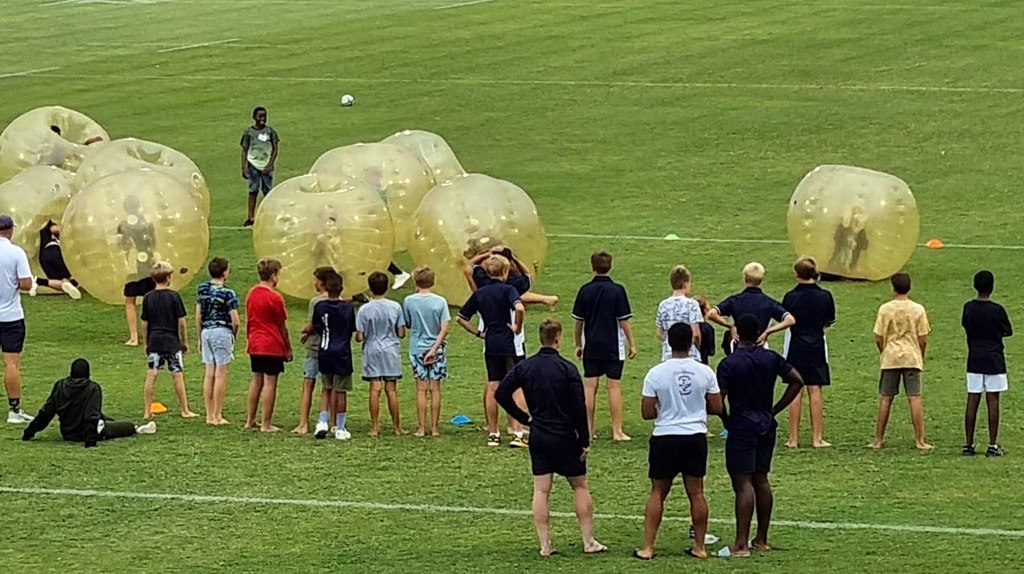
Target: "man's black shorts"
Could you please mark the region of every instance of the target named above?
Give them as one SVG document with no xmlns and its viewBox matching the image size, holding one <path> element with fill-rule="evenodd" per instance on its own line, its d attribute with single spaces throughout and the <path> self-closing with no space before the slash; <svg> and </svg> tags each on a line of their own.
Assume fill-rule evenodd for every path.
<svg viewBox="0 0 1024 574">
<path fill-rule="evenodd" d="M 671 480 L 680 475 L 695 477 L 706 477 L 708 450 L 706 434 L 702 434 L 651 436 L 649 443 L 649 478 L 656 480 Z"/>
<path fill-rule="evenodd" d="M 829 367 L 827 365 L 820 367 L 816 367 L 793 365 L 794 369 L 800 374 L 806 386 L 828 386 L 831 384 Z"/>
<path fill-rule="evenodd" d="M 280 357 L 273 357 L 261 355 L 250 355 L 251 372 L 255 374 L 262 374 L 271 376 L 275 376 L 279 375 L 285 371 L 284 362 L 284 358 Z"/>
<path fill-rule="evenodd" d="M 26 325 L 24 319 L 10 322 L 0 322 L 0 350 L 4 353 L 20 353 L 23 351 L 26 334 Z"/>
<path fill-rule="evenodd" d="M 499 382 L 503 380 L 507 373 L 511 371 L 514 366 L 518 363 L 517 357 L 509 356 L 485 355 L 485 363 L 487 374 L 487 382 Z"/>
<path fill-rule="evenodd" d="M 624 361 L 618 360 L 599 360 L 583 358 L 584 374 L 584 378 L 598 378 L 603 376 L 611 380 L 621 380 L 624 366 Z"/>
<path fill-rule="evenodd" d="M 776 440 L 776 430 L 774 429 L 765 434 L 761 435 L 740 432 L 730 429 L 726 442 L 725 449 L 726 469 L 730 475 L 762 473 L 766 474 L 770 472 Z"/>
<path fill-rule="evenodd" d="M 133 282 L 125 283 L 123 293 L 126 298 L 137 298 L 142 297 L 156 288 L 155 281 L 150 277 L 147 277 Z"/>
<path fill-rule="evenodd" d="M 586 475 L 586 463 L 581 460 L 583 451 L 576 437 L 564 437 L 534 432 L 530 434 L 529 449 L 532 465 L 532 475 L 537 476 L 556 474 L 569 478 L 573 478 Z"/>
</svg>

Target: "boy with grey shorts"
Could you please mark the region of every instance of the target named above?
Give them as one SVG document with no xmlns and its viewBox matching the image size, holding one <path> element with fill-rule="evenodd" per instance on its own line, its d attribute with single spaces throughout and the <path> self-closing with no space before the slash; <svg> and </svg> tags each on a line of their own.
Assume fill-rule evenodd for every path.
<svg viewBox="0 0 1024 574">
<path fill-rule="evenodd" d="M 317 378 L 320 377 L 319 366 L 319 350 L 321 342 L 321 337 L 313 327 L 314 310 L 317 303 L 327 299 L 325 291 L 325 284 L 327 277 L 336 273 L 333 267 L 323 266 L 315 269 L 313 275 L 314 287 L 317 295 L 309 301 L 307 323 L 302 332 L 300 340 L 306 348 L 306 353 L 303 365 L 303 384 L 300 402 L 300 412 L 298 426 L 291 432 L 295 434 L 305 435 L 309 433 L 309 420 L 312 398 Z M 325 436 L 329 429 L 328 421 L 333 419 L 327 399 L 328 390 L 324 387 L 321 394 L 321 407 L 316 431 Z"/>
<path fill-rule="evenodd" d="M 390 286 L 388 275 L 375 271 L 368 277 L 368 284 L 374 298 L 360 308 L 356 318 L 356 340 L 363 343 L 362 364 L 362 378 L 370 384 L 369 406 L 371 422 L 371 436 L 379 436 L 380 393 L 383 389 L 386 394 L 395 435 L 403 434 L 400 423 L 399 402 L 397 391 L 397 380 L 402 377 L 401 346 L 400 339 L 405 337 L 405 320 L 401 304 L 384 298 Z"/>
</svg>

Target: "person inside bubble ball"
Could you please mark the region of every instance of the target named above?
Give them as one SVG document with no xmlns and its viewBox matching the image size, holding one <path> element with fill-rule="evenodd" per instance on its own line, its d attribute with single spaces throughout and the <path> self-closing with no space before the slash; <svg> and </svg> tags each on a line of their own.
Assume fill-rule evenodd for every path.
<svg viewBox="0 0 1024 574">
<path fill-rule="evenodd" d="M 847 270 L 855 269 L 862 254 L 868 247 L 869 243 L 866 231 L 866 215 L 862 207 L 854 206 L 845 212 L 834 234 L 834 249 L 830 262 L 831 267 Z"/>
<path fill-rule="evenodd" d="M 38 260 L 45 276 L 36 278 L 29 292 L 29 296 L 36 296 L 38 287 L 46 287 L 55 291 L 62 292 L 76 300 L 81 299 L 81 293 L 78 287 L 78 283 L 73 278 L 65 263 L 62 253 L 60 241 L 61 225 L 49 219 L 39 231 L 40 237 Z"/>
<path fill-rule="evenodd" d="M 123 202 L 124 218 L 117 227 L 118 244 L 126 258 L 128 269 L 134 263 L 136 272 L 128 277 L 124 287 L 125 315 L 130 337 L 124 345 L 138 347 L 138 330 L 137 299 L 154 290 L 156 285 L 150 275 L 150 271 L 155 261 L 153 251 L 156 237 L 155 226 L 145 218 L 139 198 L 134 195 L 127 195 Z"/>
</svg>

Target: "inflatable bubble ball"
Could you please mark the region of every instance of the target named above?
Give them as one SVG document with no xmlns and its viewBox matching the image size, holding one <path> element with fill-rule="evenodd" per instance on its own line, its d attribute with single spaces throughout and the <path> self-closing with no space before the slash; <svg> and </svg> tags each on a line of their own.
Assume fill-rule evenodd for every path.
<svg viewBox="0 0 1024 574">
<path fill-rule="evenodd" d="M 400 145 L 418 154 L 432 171 L 435 180 L 438 184 L 466 173 L 450 146 L 442 137 L 434 133 L 418 130 L 405 130 L 383 139 L 381 143 Z"/>
<path fill-rule="evenodd" d="M 50 221 L 60 223 L 71 198 L 71 184 L 74 174 L 52 166 L 32 166 L 22 171 L 12 179 L 0 184 L 0 213 L 11 215 L 15 225 L 12 241 L 26 252 L 34 274 L 40 277 L 44 276 L 39 261 L 40 243 L 41 239 L 40 232 Z"/>
<path fill-rule="evenodd" d="M 203 269 L 209 251 L 209 230 L 207 217 L 184 184 L 170 175 L 149 169 L 140 169 L 108 175 L 92 182 L 71 199 L 62 221 L 62 248 L 66 264 L 73 275 L 90 294 L 107 304 L 122 304 L 124 284 L 149 276 L 152 266 L 159 261 L 169 261 L 176 271 L 172 279 L 172 287 L 180 291 Z"/>
<path fill-rule="evenodd" d="M 109 135 L 98 123 L 80 112 L 57 106 L 48 106 L 29 111 L 12 121 L 0 135 L 0 182 L 10 179 L 28 167 L 35 165 L 44 165 L 58 167 L 72 172 L 76 171 L 95 143 L 109 139 Z"/>
<path fill-rule="evenodd" d="M 374 188 L 360 179 L 322 174 L 312 174 L 292 178 L 276 186 L 263 201 L 257 212 L 253 233 L 253 245 L 257 258 L 275 258 L 282 262 L 282 271 L 278 288 L 287 295 L 307 300 L 315 296 L 312 276 L 315 269 L 321 266 L 333 266 L 343 277 L 343 297 L 348 298 L 367 290 L 367 278 L 373 271 L 386 271 L 394 251 L 395 231 L 387 205 Z"/>
<path fill-rule="evenodd" d="M 83 162 L 77 171 L 73 185 L 73 193 L 77 192 L 99 178 L 115 173 L 142 168 L 147 168 L 170 175 L 185 185 L 199 204 L 204 213 L 208 216 L 210 211 L 210 194 L 205 178 L 195 163 L 183 153 L 161 144 L 133 138 L 127 138 L 95 144 L 95 149 Z"/>
<path fill-rule="evenodd" d="M 408 233 L 412 219 L 423 198 L 435 186 L 431 171 L 416 153 L 402 146 L 380 143 L 352 145 L 336 148 L 325 153 L 313 164 L 310 173 L 323 173 L 343 177 L 354 177 L 367 183 L 384 198 L 389 208 L 396 233 L 395 248 L 398 253 L 407 249 Z"/>
<path fill-rule="evenodd" d="M 816 258 L 820 272 L 851 279 L 883 280 L 898 272 L 909 261 L 917 246 L 919 234 L 919 212 L 913 195 L 907 184 L 896 176 L 863 168 L 837 165 L 824 165 L 816 168 L 806 175 L 796 189 L 790 202 L 787 221 L 790 244 L 799 255 L 809 255 Z"/>
<path fill-rule="evenodd" d="M 508 246 L 525 265 L 531 268 L 535 276 L 540 273 L 547 254 L 547 238 L 535 206 L 526 192 L 514 184 L 479 174 L 470 174 L 444 183 L 434 188 L 424 199 L 414 219 L 413 233 L 408 251 L 416 265 L 429 265 L 435 272 L 436 280 L 435 290 L 447 298 L 451 304 L 461 305 L 471 295 L 463 273 L 467 261 L 482 251 L 497 245 Z"/>
</svg>

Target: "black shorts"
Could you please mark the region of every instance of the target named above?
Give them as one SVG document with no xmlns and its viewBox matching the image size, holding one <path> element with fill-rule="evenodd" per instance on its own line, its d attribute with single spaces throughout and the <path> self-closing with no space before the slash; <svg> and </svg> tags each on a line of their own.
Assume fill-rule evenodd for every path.
<svg viewBox="0 0 1024 574">
<path fill-rule="evenodd" d="M 730 475 L 762 473 L 766 474 L 770 472 L 772 459 L 776 441 L 776 430 L 774 429 L 766 434 L 760 435 L 730 430 L 726 442 L 725 450 L 726 468 Z"/>
<path fill-rule="evenodd" d="M 532 466 L 532 475 L 537 476 L 542 476 L 550 474 L 557 474 L 564 477 L 573 478 L 586 475 L 587 471 L 585 461 L 581 460 L 583 451 L 576 438 L 551 435 L 534 431 L 530 434 L 529 449 Z"/>
<path fill-rule="evenodd" d="M 830 373 L 828 365 L 820 367 L 816 367 L 793 365 L 794 369 L 800 374 L 806 386 L 830 386 L 831 382 L 830 377 Z"/>
<path fill-rule="evenodd" d="M 157 288 L 155 282 L 150 276 L 136 281 L 127 283 L 124 286 L 123 294 L 127 298 L 135 298 L 142 297 Z"/>
<path fill-rule="evenodd" d="M 707 472 L 708 447 L 706 433 L 701 434 L 652 436 L 649 441 L 649 478 L 656 480 L 672 480 L 679 475 L 704 478 Z"/>
<path fill-rule="evenodd" d="M 509 356 L 485 355 L 485 363 L 487 374 L 487 382 L 501 382 L 507 374 L 518 362 L 517 357 Z"/>
<path fill-rule="evenodd" d="M 0 350 L 4 353 L 20 353 L 23 351 L 26 334 L 26 325 L 24 319 L 10 322 L 0 322 Z"/>
<path fill-rule="evenodd" d="M 59 245 L 54 244 L 41 250 L 39 254 L 39 262 L 42 270 L 47 279 L 54 280 L 67 280 L 72 278 L 71 272 L 67 267 L 62 255 L 62 251 Z"/>
<path fill-rule="evenodd" d="M 621 380 L 624 366 L 624 361 L 618 360 L 608 360 L 588 359 L 584 356 L 583 360 L 584 372 L 584 378 L 598 378 L 603 376 L 611 380 Z"/>
<path fill-rule="evenodd" d="M 282 357 L 273 357 L 262 355 L 250 355 L 251 372 L 255 374 L 261 374 L 273 376 L 279 375 L 285 371 L 284 360 Z"/>
</svg>

